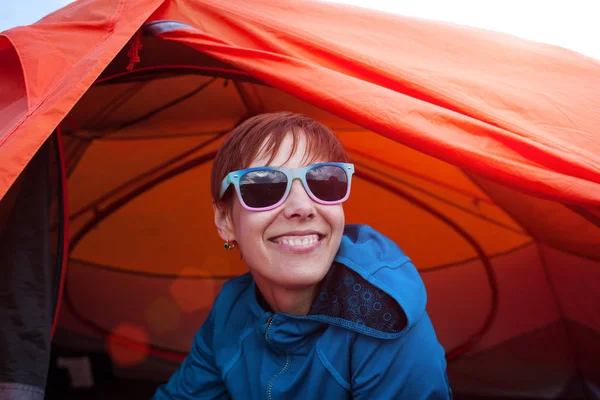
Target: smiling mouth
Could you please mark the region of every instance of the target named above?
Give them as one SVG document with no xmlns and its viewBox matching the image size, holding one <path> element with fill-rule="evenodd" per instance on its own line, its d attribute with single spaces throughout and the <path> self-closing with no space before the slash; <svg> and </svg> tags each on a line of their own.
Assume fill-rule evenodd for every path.
<svg viewBox="0 0 600 400">
<path fill-rule="evenodd" d="M 317 243 L 322 240 L 322 236 L 318 234 L 308 234 L 310 235 L 292 236 L 281 236 L 269 239 L 272 243 L 294 247 L 303 247 L 313 245 Z"/>
</svg>

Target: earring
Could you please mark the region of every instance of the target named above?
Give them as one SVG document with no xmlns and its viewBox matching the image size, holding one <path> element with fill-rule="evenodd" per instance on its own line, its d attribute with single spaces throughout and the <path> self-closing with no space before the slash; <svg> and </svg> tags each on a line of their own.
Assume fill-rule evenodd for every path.
<svg viewBox="0 0 600 400">
<path fill-rule="evenodd" d="M 234 243 L 230 243 L 229 239 L 228 241 L 227 239 L 224 244 L 225 251 L 226 250 L 233 250 L 231 249 L 235 248 L 235 244 Z"/>
</svg>

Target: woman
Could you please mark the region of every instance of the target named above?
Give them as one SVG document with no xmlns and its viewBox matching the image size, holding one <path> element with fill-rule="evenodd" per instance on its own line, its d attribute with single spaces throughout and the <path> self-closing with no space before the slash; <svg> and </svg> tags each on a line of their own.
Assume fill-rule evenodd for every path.
<svg viewBox="0 0 600 400">
<path fill-rule="evenodd" d="M 425 288 L 413 264 L 394 243 L 368 226 L 345 225 L 343 202 L 349 197 L 354 169 L 337 137 L 325 126 L 305 116 L 291 113 L 274 113 L 254 116 L 234 129 L 218 151 L 212 171 L 212 190 L 215 224 L 227 250 L 238 248 L 250 272 L 225 284 L 215 302 L 212 311 L 196 335 L 190 353 L 168 383 L 157 390 L 154 399 L 438 399 L 451 398 L 443 349 L 438 342 L 425 308 L 426 298 Z"/>
</svg>

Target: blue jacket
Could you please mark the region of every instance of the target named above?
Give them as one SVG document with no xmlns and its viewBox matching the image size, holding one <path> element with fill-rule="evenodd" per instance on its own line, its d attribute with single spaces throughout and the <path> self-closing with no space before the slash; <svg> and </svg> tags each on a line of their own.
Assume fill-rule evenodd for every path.
<svg viewBox="0 0 600 400">
<path fill-rule="evenodd" d="M 444 350 L 438 341 L 426 310 L 426 291 L 420 276 L 410 260 L 394 243 L 368 226 L 348 225 L 333 265 L 322 283 L 308 315 L 300 317 L 268 311 L 268 306 L 260 301 L 261 297 L 249 273 L 225 283 L 209 316 L 197 333 L 190 353 L 169 381 L 157 390 L 153 399 L 438 399 L 450 399 L 451 394 L 447 376 Z"/>
</svg>

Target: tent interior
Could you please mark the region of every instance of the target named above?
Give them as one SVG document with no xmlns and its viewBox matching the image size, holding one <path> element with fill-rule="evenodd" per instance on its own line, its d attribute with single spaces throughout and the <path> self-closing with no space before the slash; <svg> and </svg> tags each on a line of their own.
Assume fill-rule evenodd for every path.
<svg viewBox="0 0 600 400">
<path fill-rule="evenodd" d="M 46 209 L 30 223 L 47 229 L 53 254 L 60 253 L 62 197 L 58 170 L 64 165 L 67 181 L 69 250 L 57 328 L 53 340 L 47 397 L 72 398 L 147 398 L 158 383 L 166 381 L 190 347 L 193 336 L 205 318 L 223 282 L 247 271 L 237 252 L 225 252 L 214 227 L 209 186 L 212 158 L 225 135 L 244 119 L 263 112 L 287 110 L 306 114 L 328 125 L 342 140 L 357 170 L 352 195 L 345 205 L 347 223 L 367 223 L 396 241 L 419 269 L 428 291 L 427 308 L 441 343 L 447 349 L 449 378 L 457 398 L 600 398 L 600 225 L 596 217 L 574 207 L 520 192 L 418 151 L 348 121 L 263 82 L 244 71 L 180 43 L 159 38 L 146 26 L 141 37 L 140 61 L 129 71 L 132 41 L 125 46 L 63 120 L 0 204 L 1 242 L 6 245 L 24 223 L 17 209 Z M 48 190 L 38 205 L 42 185 L 46 181 Z"/>
</svg>

